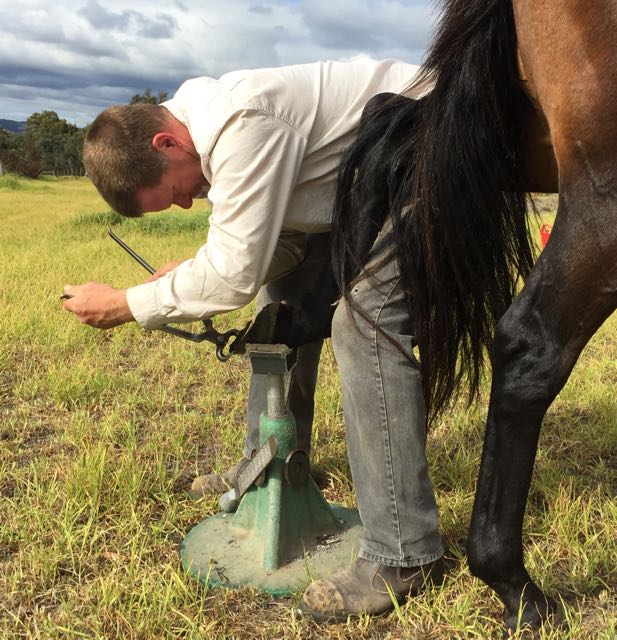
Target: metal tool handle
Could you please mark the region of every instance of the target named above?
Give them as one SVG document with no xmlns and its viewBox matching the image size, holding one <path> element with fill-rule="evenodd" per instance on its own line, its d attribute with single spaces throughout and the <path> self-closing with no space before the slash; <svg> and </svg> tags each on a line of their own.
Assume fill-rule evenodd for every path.
<svg viewBox="0 0 617 640">
<path fill-rule="evenodd" d="M 151 274 L 155 274 L 156 269 L 152 266 L 140 256 L 113 232 L 111 228 L 108 231 L 109 236 L 117 243 L 142 266 Z"/>
<path fill-rule="evenodd" d="M 234 353 L 233 348 L 239 337 L 245 332 L 246 328 L 243 330 L 233 329 L 223 333 L 218 332 L 213 326 L 211 319 L 203 320 L 205 332 L 191 332 L 167 325 L 160 326 L 160 330 L 171 335 L 195 342 L 210 341 L 216 345 L 216 357 L 222 362 L 227 361 Z M 109 228 L 108 235 L 144 268 L 152 275 L 157 270 L 153 267 L 130 247 Z M 225 352 L 229 342 L 232 338 L 236 338 L 229 346 L 229 350 Z"/>
</svg>

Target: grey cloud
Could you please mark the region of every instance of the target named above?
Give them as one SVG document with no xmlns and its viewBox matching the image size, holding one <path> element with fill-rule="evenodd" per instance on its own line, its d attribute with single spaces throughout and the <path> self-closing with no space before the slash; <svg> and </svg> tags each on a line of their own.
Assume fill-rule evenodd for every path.
<svg viewBox="0 0 617 640">
<path fill-rule="evenodd" d="M 61 88 L 66 86 L 66 75 L 52 70 L 36 68 L 31 66 L 21 66 L 10 64 L 0 65 L 0 84 L 11 85 L 19 87 L 18 91 L 30 98 L 35 90 L 41 87 Z"/>
<path fill-rule="evenodd" d="M 23 40 L 52 44 L 65 45 L 67 41 L 67 37 L 63 31 L 60 25 L 40 23 L 36 24 L 31 24 L 17 23 L 13 22 L 11 26 L 11 34 Z"/>
<path fill-rule="evenodd" d="M 126 73 L 112 73 L 98 72 L 94 84 L 92 74 L 85 70 L 81 71 L 55 70 L 9 64 L 0 67 L 0 85 L 5 85 L 2 91 L 2 95 L 22 96 L 26 99 L 31 99 L 39 95 L 43 91 L 64 91 L 65 98 L 68 103 L 73 99 L 74 91 L 92 90 L 96 87 L 113 87 L 121 94 L 125 96 L 121 101 L 127 101 L 136 93 L 142 93 L 148 86 L 155 92 L 162 91 L 174 92 L 180 82 L 175 78 L 127 69 Z M 9 90 L 9 85 L 13 85 L 13 90 Z"/>
<path fill-rule="evenodd" d="M 80 13 L 95 29 L 108 29 L 123 32 L 129 32 L 134 28 L 138 35 L 148 38 L 171 38 L 177 26 L 177 22 L 172 16 L 160 13 L 153 19 L 133 10 L 117 12 L 110 11 L 101 6 L 97 0 L 88 0 L 87 4 L 82 7 Z"/>
<path fill-rule="evenodd" d="M 127 30 L 128 22 L 128 17 L 133 12 L 125 11 L 120 13 L 116 13 L 107 10 L 98 3 L 97 0 L 90 0 L 80 10 L 81 15 L 94 27 L 98 29 L 117 29 L 121 31 Z"/>
<path fill-rule="evenodd" d="M 68 29 L 66 23 L 53 20 L 35 19 L 26 12 L 19 12 L 13 15 L 0 7 L 0 24 L 10 24 L 10 30 L 5 34 L 5 38 L 11 36 L 23 43 L 39 43 L 43 45 L 50 45 L 54 48 L 69 52 L 77 52 L 81 55 L 95 56 L 106 56 L 112 54 L 113 48 L 109 39 L 94 38 L 83 30 Z M 20 57 L 24 54 L 17 47 L 11 47 L 8 52 L 9 57 L 13 56 Z M 4 64 L 7 53 L 4 53 L 2 62 Z"/>
<path fill-rule="evenodd" d="M 159 14 L 155 20 L 148 20 L 141 16 L 142 26 L 138 33 L 142 36 L 148 38 L 171 38 L 177 25 L 176 21 L 170 16 Z"/>
<path fill-rule="evenodd" d="M 264 15 L 272 15 L 273 12 L 272 7 L 263 5 L 252 5 L 248 7 L 248 12 Z"/>
<path fill-rule="evenodd" d="M 398 2 L 394 0 L 381 0 L 374 2 L 351 0 L 345 4 L 338 5 L 320 0 L 308 0 L 301 7 L 303 21 L 309 30 L 313 41 L 320 45 L 331 49 L 365 51 L 375 54 L 392 49 L 415 50 L 422 50 L 426 48 L 428 37 L 427 23 L 429 16 L 425 2 Z"/>
<path fill-rule="evenodd" d="M 86 37 L 80 36 L 71 38 L 61 31 L 56 31 L 50 30 L 47 32 L 39 30 L 34 31 L 27 29 L 21 24 L 12 29 L 12 35 L 19 37 L 23 41 L 34 42 L 53 46 L 64 51 L 76 53 L 82 56 L 102 57 L 107 56 L 116 58 L 120 57 L 124 57 L 117 47 L 110 41 L 95 41 Z"/>
<path fill-rule="evenodd" d="M 322 59 L 342 59 L 364 52 L 378 58 L 391 56 L 418 62 L 426 46 L 429 31 L 428 6 L 431 0 L 277 0 L 165 0 L 148 12 L 147 0 L 81 0 L 74 4 L 61 0 L 50 6 L 43 0 L 28 0 L 26 9 L 0 0 L 0 24 L 10 25 L 0 43 L 0 118 L 23 119 L 34 112 L 49 108 L 80 124 L 88 124 L 106 105 L 126 102 L 149 87 L 155 92 L 167 91 L 172 95 L 184 79 L 205 74 L 217 77 L 230 70 L 300 63 Z"/>
</svg>

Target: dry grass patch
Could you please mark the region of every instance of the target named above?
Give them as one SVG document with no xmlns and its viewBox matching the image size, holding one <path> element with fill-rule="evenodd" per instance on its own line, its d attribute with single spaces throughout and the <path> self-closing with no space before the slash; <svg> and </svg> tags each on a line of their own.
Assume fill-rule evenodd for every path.
<svg viewBox="0 0 617 640">
<path fill-rule="evenodd" d="M 476 408 L 456 407 L 429 435 L 429 454 L 445 538 L 458 562 L 443 587 L 406 604 L 387 616 L 322 627 L 297 615 L 296 605 L 301 594 L 278 600 L 249 589 L 207 591 L 183 573 L 178 554 L 180 541 L 194 525 L 217 510 L 216 501 L 191 502 L 185 492 L 194 474 L 224 469 L 236 460 L 242 449 L 248 366 L 242 359 L 219 364 L 210 346 L 189 344 L 158 332 L 147 333 L 132 325 L 103 333 L 84 327 L 62 310 L 58 297 L 65 282 L 76 283 L 94 279 L 126 287 L 147 275 L 105 236 L 109 223 L 153 265 L 192 255 L 205 236 L 207 210 L 161 214 L 144 223 L 115 221 L 86 180 L 48 180 L 41 184 L 13 179 L 13 186 L 0 185 L 0 304 L 0 614 L 0 638 L 15 639 L 289 638 L 436 639 L 500 637 L 501 606 L 497 598 L 467 572 L 464 549 L 480 453 L 487 393 Z M 574 638 L 616 638 L 615 563 L 617 531 L 616 478 L 617 319 L 613 316 L 586 349 L 572 377 L 546 418 L 525 528 L 529 568 L 547 590 L 563 594 Z M 327 499 L 353 506 L 354 497 L 345 455 L 344 431 L 336 368 L 329 345 L 323 356 L 315 420 L 315 461 Z M 241 326 L 251 310 L 217 320 L 218 327 Z M 559 637 L 547 629 L 544 638 Z"/>
</svg>

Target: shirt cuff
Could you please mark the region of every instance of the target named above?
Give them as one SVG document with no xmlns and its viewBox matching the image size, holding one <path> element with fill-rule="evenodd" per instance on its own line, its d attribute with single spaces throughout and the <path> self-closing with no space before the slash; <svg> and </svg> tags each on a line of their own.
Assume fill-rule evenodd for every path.
<svg viewBox="0 0 617 640">
<path fill-rule="evenodd" d="M 128 304 L 132 314 L 137 322 L 145 329 L 157 329 L 167 322 L 160 315 L 156 292 L 156 282 L 150 283 L 145 283 L 131 287 L 126 290 L 126 296 Z"/>
</svg>

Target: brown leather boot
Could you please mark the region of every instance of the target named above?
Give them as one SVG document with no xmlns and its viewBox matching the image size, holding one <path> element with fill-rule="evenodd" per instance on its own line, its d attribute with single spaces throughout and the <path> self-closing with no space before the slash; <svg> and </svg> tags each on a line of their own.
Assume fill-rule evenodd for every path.
<svg viewBox="0 0 617 640">
<path fill-rule="evenodd" d="M 213 495 L 225 493 L 233 487 L 236 479 L 250 460 L 246 458 L 243 458 L 227 471 L 222 474 L 209 474 L 196 477 L 193 482 L 189 491 L 190 497 L 196 500 L 203 498 L 206 495 Z"/>
<path fill-rule="evenodd" d="M 431 563 L 411 568 L 385 566 L 360 558 L 358 558 L 347 567 L 335 573 L 328 578 L 313 582 L 306 590 L 300 604 L 301 611 L 319 621 L 344 621 L 350 616 L 358 616 L 364 613 L 378 615 L 386 612 L 394 607 L 393 598 L 400 603 L 408 597 L 416 595 L 429 585 L 439 585 L 443 582 L 445 563 L 441 558 Z"/>
</svg>

